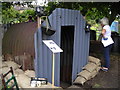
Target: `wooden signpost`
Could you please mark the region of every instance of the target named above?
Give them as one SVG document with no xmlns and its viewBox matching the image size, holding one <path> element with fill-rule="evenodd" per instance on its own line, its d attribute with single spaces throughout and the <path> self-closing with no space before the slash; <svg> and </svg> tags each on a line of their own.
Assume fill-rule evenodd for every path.
<svg viewBox="0 0 120 90">
<path fill-rule="evenodd" d="M 55 53 L 59 53 L 64 51 L 52 40 L 43 40 L 44 44 L 51 50 L 53 54 L 52 57 L 52 87 L 54 87 L 54 79 L 55 65 Z"/>
</svg>

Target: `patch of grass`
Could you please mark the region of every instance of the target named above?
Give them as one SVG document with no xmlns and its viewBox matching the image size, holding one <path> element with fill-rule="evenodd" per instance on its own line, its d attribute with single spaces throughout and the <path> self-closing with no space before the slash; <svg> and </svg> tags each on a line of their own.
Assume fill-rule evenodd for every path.
<svg viewBox="0 0 120 90">
<path fill-rule="evenodd" d="M 100 84 L 96 84 L 91 88 L 101 88 L 101 85 Z"/>
</svg>

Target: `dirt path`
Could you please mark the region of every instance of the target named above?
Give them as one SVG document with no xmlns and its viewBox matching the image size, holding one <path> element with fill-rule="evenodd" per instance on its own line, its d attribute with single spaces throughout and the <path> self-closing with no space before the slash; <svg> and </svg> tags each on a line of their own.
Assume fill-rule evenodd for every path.
<svg viewBox="0 0 120 90">
<path fill-rule="evenodd" d="M 111 57 L 111 63 L 109 64 L 111 64 L 110 68 L 108 72 L 105 72 L 100 70 L 97 76 L 90 80 L 85 83 L 84 86 L 78 85 L 74 85 L 71 87 L 75 88 L 73 87 L 81 88 L 82 86 L 82 89 L 80 90 L 91 90 L 93 88 L 98 88 L 102 90 L 104 89 L 102 88 L 107 88 L 107 90 L 113 90 L 113 88 L 116 89 L 114 88 L 119 89 L 120 87 L 119 88 L 120 84 L 119 83 L 120 75 L 118 72 L 120 72 L 120 69 L 118 67 L 120 64 L 120 54 L 118 54 L 112 53 L 110 57 Z M 91 55 L 100 59 L 101 59 L 102 64 L 104 61 L 103 56 L 100 54 L 91 54 Z"/>
</svg>

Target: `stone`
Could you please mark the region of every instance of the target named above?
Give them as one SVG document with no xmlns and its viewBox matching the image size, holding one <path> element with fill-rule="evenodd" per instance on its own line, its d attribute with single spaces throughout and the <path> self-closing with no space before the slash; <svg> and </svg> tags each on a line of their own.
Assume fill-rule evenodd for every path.
<svg viewBox="0 0 120 90">
<path fill-rule="evenodd" d="M 21 69 L 16 69 L 14 72 L 15 77 L 18 77 L 19 74 L 24 74 L 24 71 Z"/>
<path fill-rule="evenodd" d="M 19 65 L 13 61 L 6 61 L 3 63 L 6 63 L 8 67 L 11 67 L 15 70 L 19 68 L 21 66 Z"/>
<path fill-rule="evenodd" d="M 2 62 L 1 61 L 0 68 L 7 67 L 9 66 L 5 63 L 3 62 Z"/>
<path fill-rule="evenodd" d="M 22 88 L 32 88 L 30 85 L 30 80 L 32 79 L 28 77 L 24 74 L 19 74 L 16 78 L 18 85 L 19 86 Z"/>
<path fill-rule="evenodd" d="M 13 61 L 14 59 L 13 55 L 9 54 L 5 54 L 4 57 L 5 60 L 8 61 Z"/>
<path fill-rule="evenodd" d="M 3 56 L 0 56 L 0 60 L 1 62 L 3 58 L 1 57 Z"/>
<path fill-rule="evenodd" d="M 31 77 L 35 77 L 35 71 L 31 70 L 27 70 L 25 71 L 25 75 L 26 75 L 31 78 Z"/>
<path fill-rule="evenodd" d="M 10 70 L 10 68 L 8 67 L 4 67 L 0 69 L 1 72 L 0 73 L 1 75 L 3 73 L 4 74 Z"/>
</svg>

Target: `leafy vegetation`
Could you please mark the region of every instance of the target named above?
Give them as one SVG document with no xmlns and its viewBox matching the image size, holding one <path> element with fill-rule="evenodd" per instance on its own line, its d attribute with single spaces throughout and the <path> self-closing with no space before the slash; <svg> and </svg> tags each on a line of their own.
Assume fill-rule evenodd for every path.
<svg viewBox="0 0 120 90">
<path fill-rule="evenodd" d="M 29 20 L 28 17 L 31 16 L 32 16 L 34 21 L 35 18 L 35 13 L 34 9 L 30 9 L 26 10 L 28 9 L 24 10 L 17 10 L 15 9 L 13 4 L 9 2 L 3 2 L 2 5 L 2 23 L 4 24 L 13 23 L 11 24 L 16 23 L 25 22 Z"/>
<path fill-rule="evenodd" d="M 120 8 L 119 10 L 120 6 L 120 2 L 49 2 L 47 7 L 45 7 L 45 9 L 47 13 L 47 15 L 51 14 L 54 9 L 57 8 L 64 8 L 76 10 L 80 10 L 80 11 L 82 14 L 86 19 L 89 24 L 91 24 L 92 27 L 90 28 L 93 30 L 99 31 L 97 30 L 101 28 L 98 27 L 100 27 L 100 23 L 99 25 L 98 22 L 101 18 L 106 17 L 108 17 L 110 22 L 110 24 L 115 20 L 120 21 Z M 116 17 L 117 16 L 119 17 Z"/>
<path fill-rule="evenodd" d="M 48 7 L 46 7 L 46 11 L 50 11 L 47 13 L 51 13 L 55 8 L 65 8 L 69 9 L 80 10 L 83 16 L 85 16 L 87 21 L 91 24 L 95 24 L 97 20 L 101 19 L 103 17 L 108 17 L 110 21 L 110 24 L 115 20 L 117 15 L 120 14 L 120 10 L 117 8 L 120 8 L 120 2 L 57 2 L 59 3 L 55 2 L 49 2 L 48 5 Z"/>
<path fill-rule="evenodd" d="M 35 11 L 30 9 L 31 10 L 25 10 L 21 13 L 19 14 L 18 19 L 17 17 L 18 22 L 25 22 L 29 20 L 29 16 L 32 16 L 33 21 L 35 18 Z"/>
<path fill-rule="evenodd" d="M 120 6 L 120 2 L 98 2 L 100 3 L 96 2 L 49 2 L 47 6 L 45 6 L 45 13 L 46 11 L 47 15 L 50 15 L 55 8 L 64 8 L 76 10 L 80 10 L 83 16 L 85 16 L 86 20 L 92 25 L 96 24 L 96 20 L 97 21 L 103 17 L 105 16 L 109 18 L 110 22 L 110 24 L 115 20 L 117 15 L 120 14 L 120 8 L 119 10 Z M 34 20 L 35 16 L 36 17 L 35 13 L 34 8 L 31 4 L 32 3 L 26 2 L 29 8 L 30 7 L 34 9 L 29 10 L 25 10 L 21 13 L 17 10 L 15 10 L 13 6 L 14 6 L 14 4 L 9 2 L 3 2 L 2 5 L 2 13 L 3 23 L 16 23 L 28 21 L 28 16 L 32 16 Z M 21 4 L 24 6 L 24 3 Z M 117 18 L 118 20 L 120 19 L 118 18 Z M 20 6 L 20 3 L 19 4 Z"/>
<path fill-rule="evenodd" d="M 8 23 L 16 21 L 17 15 L 20 13 L 16 10 L 13 10 L 15 9 L 11 6 L 10 8 L 6 8 L 5 10 L 2 10 L 2 19 L 3 23 L 7 24 Z"/>
</svg>

